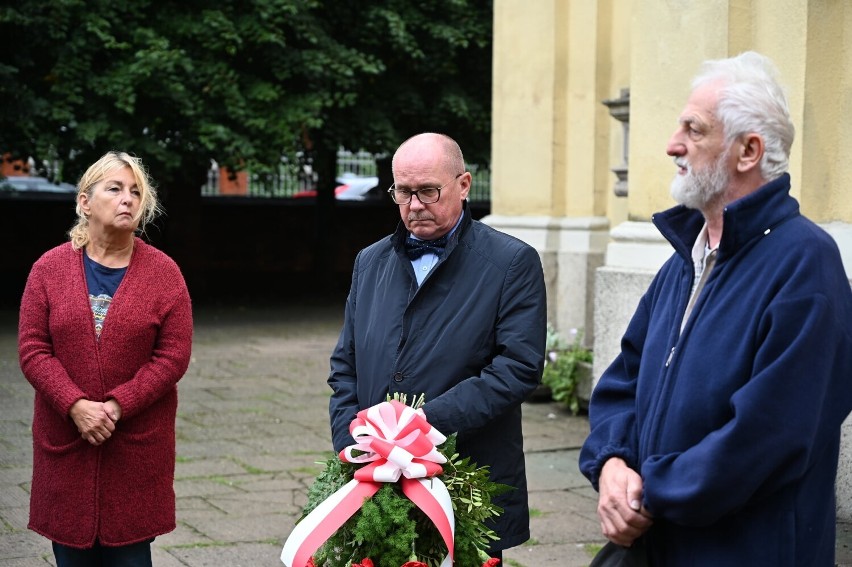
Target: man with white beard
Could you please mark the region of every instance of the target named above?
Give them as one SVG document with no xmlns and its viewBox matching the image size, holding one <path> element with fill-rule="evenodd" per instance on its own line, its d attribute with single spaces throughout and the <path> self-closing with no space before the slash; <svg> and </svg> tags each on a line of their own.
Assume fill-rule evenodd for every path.
<svg viewBox="0 0 852 567">
<path fill-rule="evenodd" d="M 654 566 L 833 567 L 836 523 L 834 485 L 838 460 L 841 424 L 852 409 L 852 293 L 835 243 L 824 231 L 800 214 L 798 203 L 791 195 L 787 161 L 795 133 L 773 63 L 751 51 L 733 58 L 705 62 L 666 149 L 679 169 L 670 189 L 679 206 L 653 216 L 654 223 L 675 249 L 642 298 L 622 340 L 621 353 L 602 376 L 592 396 L 589 412 L 591 430 L 580 455 L 580 468 L 599 493 L 598 513 L 602 531 L 612 544 L 606 553 L 623 548 Z"/>
</svg>

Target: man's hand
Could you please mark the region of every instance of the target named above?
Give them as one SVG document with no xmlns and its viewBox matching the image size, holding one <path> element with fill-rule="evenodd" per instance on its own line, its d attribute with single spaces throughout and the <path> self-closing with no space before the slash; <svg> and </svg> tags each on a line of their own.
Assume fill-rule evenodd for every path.
<svg viewBox="0 0 852 567">
<path fill-rule="evenodd" d="M 633 542 L 650 528 L 653 522 L 650 514 L 642 506 L 643 483 L 640 475 L 628 467 L 624 460 L 617 458 L 610 458 L 603 466 L 599 481 L 599 501 L 597 510 L 601 523 L 602 532 L 606 538 L 618 545 L 629 547 Z"/>
<path fill-rule="evenodd" d="M 109 439 L 115 428 L 113 421 L 105 408 L 105 404 L 98 402 L 94 402 L 84 399 L 80 399 L 69 409 L 69 414 L 84 439 L 93 445 L 97 446 Z"/>
</svg>

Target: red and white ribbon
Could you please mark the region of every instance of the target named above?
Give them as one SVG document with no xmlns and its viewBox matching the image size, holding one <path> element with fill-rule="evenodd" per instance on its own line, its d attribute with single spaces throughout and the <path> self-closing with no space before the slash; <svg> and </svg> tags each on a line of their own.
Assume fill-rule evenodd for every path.
<svg viewBox="0 0 852 567">
<path fill-rule="evenodd" d="M 442 567 L 453 565 L 454 516 L 450 496 L 442 481 L 434 477 L 442 472 L 441 464 L 447 461 L 435 448 L 447 438 L 428 423 L 421 408 L 417 410 L 396 401 L 389 401 L 360 411 L 350 425 L 350 432 L 357 443 L 340 452 L 339 459 L 352 463 L 370 463 L 356 471 L 353 480 L 326 499 L 296 526 L 286 541 L 280 558 L 287 567 L 304 567 L 314 552 L 359 509 L 365 500 L 373 496 L 384 482 L 401 482 L 403 493 L 433 521 L 447 546 L 448 554 L 442 562 Z M 363 452 L 355 456 L 354 451 Z"/>
</svg>

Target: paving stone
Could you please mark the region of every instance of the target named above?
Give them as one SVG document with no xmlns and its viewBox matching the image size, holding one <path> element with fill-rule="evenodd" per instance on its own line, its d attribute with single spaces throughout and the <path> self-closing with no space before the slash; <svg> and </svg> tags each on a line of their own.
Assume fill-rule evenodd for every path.
<svg viewBox="0 0 852 567">
<path fill-rule="evenodd" d="M 188 524 L 194 529 L 215 541 L 236 543 L 249 542 L 259 542 L 275 540 L 291 530 L 293 525 L 293 514 L 279 514 L 251 515 L 239 516 L 239 521 L 235 521 L 235 517 L 229 515 L 218 519 L 204 520 L 199 518 Z"/>
<path fill-rule="evenodd" d="M 237 498 L 210 498 L 209 503 L 233 518 L 255 515 L 286 514 L 301 514 L 301 506 L 295 505 L 296 495 L 305 491 L 279 491 L 275 492 L 267 492 L 260 494 L 254 494 L 253 498 L 244 496 Z"/>
<path fill-rule="evenodd" d="M 29 506 L 24 507 L 4 507 L 0 508 L 0 517 L 7 526 L 3 531 L 22 531 L 26 530 L 29 519 Z"/>
<path fill-rule="evenodd" d="M 566 488 L 583 487 L 589 484 L 578 470 L 578 450 L 571 450 L 567 451 L 527 452 L 525 458 L 527 470 L 528 490 L 557 490 Z"/>
<path fill-rule="evenodd" d="M 0 558 L 0 567 L 47 567 L 54 564 L 45 559 L 32 557 L 28 557 L 26 558 L 16 558 L 10 559 Z"/>
<path fill-rule="evenodd" d="M 2 490 L 0 490 L 0 509 L 7 508 L 25 507 L 29 505 L 29 494 L 18 485 L 4 485 Z"/>
<path fill-rule="evenodd" d="M 564 406 L 553 402 L 528 403 L 523 404 L 523 411 L 525 435 L 525 451 L 532 452 L 580 448 L 588 434 L 588 421 L 585 417 L 572 415 Z M 532 434 L 527 434 L 527 428 Z"/>
<path fill-rule="evenodd" d="M 3 417 L 0 421 L 0 436 L 5 437 L 21 437 L 31 441 L 31 425 L 32 411 L 30 410 L 22 417 L 13 416 L 14 410 L 7 406 L 11 405 L 7 403 L 5 404 L 0 404 L 0 413 Z"/>
<path fill-rule="evenodd" d="M 285 487 L 282 482 L 282 479 L 275 476 L 269 476 L 266 478 L 258 478 L 268 475 L 253 475 L 252 478 L 243 480 L 240 485 L 242 489 L 248 492 L 257 493 L 257 498 L 264 498 L 272 493 L 281 492 Z M 290 482 L 291 489 L 301 490 L 304 489 L 303 483 L 295 482 Z"/>
<path fill-rule="evenodd" d="M 156 546 L 156 540 L 155 543 L 152 547 L 152 564 L 157 567 L 185 567 L 187 564 L 179 560 L 167 551 Z"/>
<path fill-rule="evenodd" d="M 227 481 L 219 482 L 208 479 L 194 479 L 190 480 L 175 480 L 175 491 L 176 497 L 180 498 L 192 496 L 210 496 L 228 494 L 233 494 L 241 491 L 236 487 L 227 483 Z"/>
<path fill-rule="evenodd" d="M 282 567 L 280 559 L 281 546 L 276 544 L 244 543 L 242 544 L 181 548 L 172 548 L 167 551 L 184 565 L 195 567 Z"/>
<path fill-rule="evenodd" d="M 245 469 L 232 459 L 217 457 L 201 457 L 188 461 L 180 461 L 176 463 L 175 472 L 176 479 L 182 479 L 201 478 L 213 476 L 225 476 L 245 473 Z"/>
<path fill-rule="evenodd" d="M 301 468 L 314 465 L 317 467 L 322 467 L 316 462 L 324 462 L 332 453 L 318 453 L 310 452 L 299 454 L 295 454 L 291 457 L 286 458 L 282 458 L 281 454 L 267 451 L 264 447 L 261 453 L 245 456 L 238 461 L 254 470 L 276 474 L 279 482 L 286 482 L 286 477 L 280 476 L 293 468 Z M 287 486 L 281 486 L 283 489 Z"/>
<path fill-rule="evenodd" d="M 330 430 L 324 430 L 322 434 L 317 434 L 303 429 L 296 435 L 276 437 L 268 437 L 264 439 L 250 439 L 245 442 L 249 445 L 255 447 L 264 453 L 281 455 L 285 460 L 288 456 L 299 455 L 304 456 L 309 455 L 326 454 L 332 450 L 330 439 Z"/>
<path fill-rule="evenodd" d="M 838 522 L 837 529 L 836 561 L 838 567 L 852 567 L 852 522 Z"/>
<path fill-rule="evenodd" d="M 11 468 L 16 468 L 24 466 L 32 466 L 32 449 L 30 443 L 26 446 L 22 446 L 15 442 L 15 438 L 4 438 L 0 440 L 0 469 Z"/>
<path fill-rule="evenodd" d="M 4 468 L 0 468 L 0 486 L 9 485 L 17 485 L 31 481 L 32 475 L 32 471 L 31 462 L 25 466 L 21 466 Z"/>
<path fill-rule="evenodd" d="M 52 554 L 50 544 L 48 540 L 31 531 L 27 530 L 9 533 L 0 534 L 0 557 L 7 559 L 17 559 L 40 558 L 45 554 Z"/>
<path fill-rule="evenodd" d="M 176 500 L 176 508 L 179 512 L 193 510 L 212 511 L 217 509 L 209 502 L 208 497 L 198 496 L 193 496 L 191 497 L 178 497 Z M 180 519 L 180 512 L 178 515 L 178 522 Z"/>
<path fill-rule="evenodd" d="M 572 491 L 555 491 L 531 492 L 529 499 L 530 507 L 533 512 L 530 522 L 530 528 L 534 539 L 541 543 L 553 544 L 558 543 L 566 543 L 593 542 L 601 540 L 600 524 L 595 512 L 596 500 L 591 501 L 587 498 Z"/>
<path fill-rule="evenodd" d="M 177 448 L 177 453 L 180 458 L 193 459 L 209 456 L 232 457 L 242 457 L 254 454 L 257 449 L 241 441 L 237 441 L 220 439 L 215 439 L 207 441 L 202 441 L 184 442 L 178 439 Z"/>
<path fill-rule="evenodd" d="M 169 533 L 157 537 L 154 542 L 158 548 L 163 548 L 173 546 L 206 545 L 214 542 L 204 534 L 199 533 L 189 525 L 182 521 L 179 516 L 176 529 Z"/>
<path fill-rule="evenodd" d="M 533 545 L 524 545 L 504 551 L 504 562 L 513 567 L 545 567 L 549 566 L 568 567 L 588 567 L 593 556 L 583 544 L 557 545 L 537 544 Z"/>
<path fill-rule="evenodd" d="M 210 507 L 206 509 L 178 509 L 177 514 L 177 519 L 178 523 L 185 526 L 196 533 L 199 537 L 203 537 L 210 540 L 203 532 L 198 531 L 196 527 L 199 522 L 206 522 L 220 519 L 228 516 L 227 512 L 219 508 L 214 504 L 211 503 Z"/>
</svg>

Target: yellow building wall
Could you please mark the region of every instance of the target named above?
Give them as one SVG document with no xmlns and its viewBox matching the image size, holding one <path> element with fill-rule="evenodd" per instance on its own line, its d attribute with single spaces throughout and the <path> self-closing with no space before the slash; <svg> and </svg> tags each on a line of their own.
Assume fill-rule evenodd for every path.
<svg viewBox="0 0 852 567">
<path fill-rule="evenodd" d="M 629 216 L 631 220 L 648 221 L 653 213 L 671 207 L 673 203 L 669 193 L 669 185 L 675 173 L 675 166 L 665 151 L 667 141 L 677 126 L 677 119 L 690 93 L 690 82 L 700 63 L 711 54 L 725 53 L 727 44 L 727 2 L 715 0 L 673 3 L 667 0 L 643 0 L 634 4 L 635 9 L 629 32 L 631 39 L 631 106 L 630 125 Z"/>
<path fill-rule="evenodd" d="M 822 222 L 841 221 L 852 222 L 852 130 L 852 1 L 833 1 L 810 2 L 806 23 L 808 39 L 804 73 L 803 114 L 801 123 L 796 123 L 802 138 L 800 167 L 802 174 L 801 194 L 804 213 L 813 219 Z"/>
<path fill-rule="evenodd" d="M 629 0 L 576 1 L 560 0 L 497 0 L 494 7 L 494 28 L 492 154 L 492 213 L 517 216 L 589 217 L 607 215 L 620 203 L 622 216 L 626 215 L 626 200 L 612 201 L 612 187 L 616 179 L 610 168 L 621 164 L 622 144 L 621 124 L 610 116 L 602 101 L 619 96 L 620 89 L 629 86 L 629 35 L 622 32 L 631 15 Z"/>
<path fill-rule="evenodd" d="M 604 59 L 610 63 L 598 71 L 608 75 L 607 79 L 609 87 L 604 94 L 604 100 L 620 98 L 622 89 L 631 89 L 631 38 L 629 32 L 633 13 L 632 8 L 633 0 L 610 0 L 600 3 L 602 15 L 600 27 L 606 30 L 606 34 L 600 34 L 603 46 L 609 51 Z M 625 140 L 624 128 L 620 122 L 610 116 L 607 108 L 603 107 L 608 129 L 608 161 L 602 165 L 604 170 L 602 183 L 603 187 L 606 211 L 605 215 L 609 218 L 611 226 L 615 226 L 628 219 L 628 199 L 624 197 L 616 197 L 613 188 L 617 178 L 610 168 L 622 166 L 624 161 L 625 145 L 629 145 L 629 134 Z M 628 165 L 633 159 L 628 150 Z"/>
<path fill-rule="evenodd" d="M 668 188 L 676 170 L 664 150 L 691 89 L 690 82 L 704 59 L 727 57 L 751 49 L 773 58 L 785 84 L 797 133 L 789 162 L 794 194 L 801 201 L 803 212 L 817 222 L 852 222 L 852 203 L 848 189 L 852 184 L 852 61 L 852 0 L 640 0 L 494 0 L 494 31 L 492 159 L 492 213 L 515 216 L 577 217 L 606 216 L 614 227 L 626 220 L 647 221 L 653 213 L 673 205 Z M 623 134 L 621 124 L 610 116 L 602 100 L 617 98 L 622 88 L 630 88 L 629 198 L 613 196 L 614 175 L 609 169 L 622 164 Z"/>
<path fill-rule="evenodd" d="M 554 85 L 556 66 L 554 14 L 556 3 L 552 0 L 539 0 L 532 10 L 528 2 L 512 0 L 497 0 L 494 5 L 493 90 L 492 117 L 492 212 L 516 215 L 549 215 L 552 210 L 561 208 L 560 202 L 554 200 L 553 190 L 554 134 Z"/>
<path fill-rule="evenodd" d="M 852 2 L 815 0 L 722 0 L 679 3 L 676 10 L 669 0 L 645 0 L 636 3 L 631 29 L 631 113 L 629 218 L 639 221 L 648 220 L 652 213 L 673 205 L 668 189 L 675 169 L 665 151 L 665 144 L 676 125 L 676 120 L 691 90 L 690 83 L 703 60 L 733 56 L 745 50 L 755 50 L 771 58 L 779 69 L 781 82 L 786 86 L 792 116 L 797 132 L 790 159 L 793 194 L 800 200 L 803 212 L 816 222 L 852 221 L 852 202 L 846 189 L 852 181 L 852 161 L 844 158 L 852 146 L 852 58 Z"/>
</svg>

